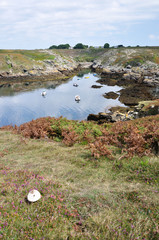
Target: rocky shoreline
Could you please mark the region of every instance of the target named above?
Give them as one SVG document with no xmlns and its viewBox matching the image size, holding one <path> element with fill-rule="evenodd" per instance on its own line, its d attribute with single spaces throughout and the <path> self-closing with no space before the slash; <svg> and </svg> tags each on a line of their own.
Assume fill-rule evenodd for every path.
<svg viewBox="0 0 159 240">
<path fill-rule="evenodd" d="M 69 52 L 69 50 L 66 52 L 59 52 L 48 50 L 37 50 L 36 54 L 44 54 L 44 57 L 47 53 L 46 59 L 42 60 L 35 60 L 30 58 L 26 60 L 26 55 L 23 60 L 21 55 L 25 55 L 19 51 L 18 55 L 15 59 L 14 52 L 12 52 L 13 57 L 6 53 L 4 57 L 4 63 L 1 63 L 0 68 L 0 82 L 5 81 L 14 81 L 20 79 L 25 80 L 29 79 L 36 80 L 36 78 L 41 78 L 41 81 L 51 77 L 53 79 L 62 79 L 67 78 L 82 69 L 88 68 L 95 72 L 99 73 L 101 76 L 100 83 L 113 84 L 113 80 L 116 85 L 122 86 L 134 83 L 139 83 L 145 84 L 149 86 L 159 86 L 159 64 L 155 63 L 151 61 L 145 61 L 145 63 L 141 64 L 140 61 L 129 61 L 129 64 L 125 64 L 123 67 L 124 62 L 116 63 L 119 53 L 116 49 L 102 53 L 104 54 L 99 57 L 94 57 L 94 60 L 89 62 L 83 61 L 82 62 L 75 60 L 79 52 Z M 129 59 L 130 55 L 134 53 L 134 50 L 123 49 L 123 54 L 127 55 L 127 60 Z M 107 59 L 103 60 L 104 56 L 107 56 Z M 84 54 L 88 54 L 87 49 Z M 4 67 L 3 64 L 7 70 L 3 70 Z M 19 57 L 18 61 L 14 60 Z M 54 59 L 47 59 L 49 57 Z"/>
<path fill-rule="evenodd" d="M 76 74 L 79 70 L 78 71 L 78 66 L 79 64 L 71 57 L 61 56 L 55 52 L 53 52 L 49 50 L 38 50 L 33 52 L 27 51 L 26 52 L 21 51 L 17 53 L 12 51 L 10 55 L 6 53 L 6 54 L 3 60 L 5 61 L 1 63 L 4 65 L 2 69 L 0 65 L 0 87 L 6 86 L 7 83 L 11 84 L 17 82 L 33 82 L 40 81 L 42 82 L 52 80 L 50 81 L 62 80 L 67 79 Z M 36 59 L 37 57 L 42 58 L 46 57 L 46 59 L 42 60 L 34 60 L 34 58 Z M 27 54 L 32 54 L 33 56 L 28 58 Z M 24 57 L 24 52 L 27 55 L 25 56 Z M 3 70 L 4 68 L 8 70 Z M 16 59 L 15 57 L 14 55 L 16 55 Z"/>
<path fill-rule="evenodd" d="M 109 99 L 110 98 L 115 99 L 119 96 L 119 101 L 123 103 L 129 107 L 122 108 L 122 112 L 120 107 L 110 109 L 110 113 L 105 113 L 101 112 L 97 114 L 89 114 L 87 120 L 95 121 L 100 124 L 106 122 L 126 121 L 146 116 L 159 114 L 159 65 L 149 62 L 144 65 L 139 64 L 135 67 L 128 65 L 124 68 L 120 66 L 103 66 L 100 61 L 95 61 L 91 66 L 93 70 L 101 75 L 101 78 L 97 82 L 101 84 L 106 84 L 110 86 L 118 85 L 119 86 L 125 86 L 120 92 L 120 96 L 116 93 L 112 92 L 106 93 L 102 96 Z"/>
<path fill-rule="evenodd" d="M 117 66 L 103 65 L 98 61 L 94 61 L 91 67 L 93 70 L 101 74 L 101 82 L 106 82 L 110 80 L 111 79 L 115 80 L 115 83 L 120 86 L 121 85 L 127 85 L 131 83 L 142 83 L 146 84 L 150 86 L 159 86 L 159 65 L 151 62 L 147 62 L 147 64 L 140 65 L 142 64 L 138 63 L 138 66 L 132 67 L 134 66 L 128 65 L 127 65 L 124 69 L 123 66 Z"/>
<path fill-rule="evenodd" d="M 53 88 L 75 75 L 81 70 L 88 69 L 99 74 L 100 78 L 97 82 L 100 83 L 100 87 L 105 84 L 112 86 L 116 85 L 124 87 L 119 93 L 110 92 L 103 95 L 104 97 L 115 99 L 119 97 L 119 101 L 130 107 L 130 109 L 125 108 L 125 113 L 120 112 L 119 110 L 115 111 L 113 110 L 109 113 L 99 113 L 98 115 L 92 114 L 88 115 L 88 120 L 92 120 L 100 122 L 106 121 L 111 122 L 122 120 L 123 121 L 143 116 L 147 114 L 142 108 L 138 111 L 137 109 L 138 103 L 145 101 L 152 101 L 150 108 L 152 111 L 148 110 L 148 115 L 155 111 L 155 114 L 159 114 L 158 102 L 154 102 L 158 105 L 152 108 L 154 104 L 153 100 L 159 99 L 159 64 L 149 61 L 142 64 L 139 62 L 131 62 L 123 67 L 123 64 L 114 64 L 116 54 L 115 50 L 106 53 L 109 57 L 107 61 L 99 60 L 95 60 L 91 62 L 77 62 L 74 57 L 70 55 L 67 57 L 48 50 L 40 50 L 39 53 L 48 54 L 48 56 L 55 55 L 53 60 L 46 59 L 42 61 L 32 61 L 32 66 L 25 66 L 25 64 L 16 64 L 11 58 L 6 61 L 9 71 L 2 71 L 0 68 L 0 88 L 11 86 L 14 91 L 20 91 L 22 90 L 36 87 L 47 82 L 47 87 Z M 99 86 L 93 84 L 92 88 L 98 88 Z M 128 54 L 128 49 L 124 51 Z"/>
<path fill-rule="evenodd" d="M 109 113 L 99 112 L 101 113 L 95 114 L 89 114 L 89 116 L 87 118 L 88 121 L 94 121 L 98 123 L 99 124 L 110 122 L 113 123 L 113 122 L 122 121 L 126 121 L 135 119 L 148 116 L 155 115 L 159 114 L 159 99 L 157 99 L 153 101 L 143 101 L 138 103 L 138 105 L 131 109 L 130 108 L 126 108 L 116 107 L 115 109 L 111 108 Z"/>
</svg>

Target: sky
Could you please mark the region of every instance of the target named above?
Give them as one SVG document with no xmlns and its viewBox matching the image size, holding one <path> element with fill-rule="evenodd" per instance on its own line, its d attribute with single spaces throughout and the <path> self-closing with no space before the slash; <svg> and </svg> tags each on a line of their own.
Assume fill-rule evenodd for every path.
<svg viewBox="0 0 159 240">
<path fill-rule="evenodd" d="M 159 0 L 0 0 L 0 49 L 47 49 L 52 45 L 56 45 L 69 43 L 73 47 L 78 43 L 82 43 L 91 46 L 102 46 L 106 43 L 110 43 L 110 46 L 115 46 L 121 44 L 125 46 L 134 46 L 138 45 L 143 46 L 159 46 Z"/>
</svg>

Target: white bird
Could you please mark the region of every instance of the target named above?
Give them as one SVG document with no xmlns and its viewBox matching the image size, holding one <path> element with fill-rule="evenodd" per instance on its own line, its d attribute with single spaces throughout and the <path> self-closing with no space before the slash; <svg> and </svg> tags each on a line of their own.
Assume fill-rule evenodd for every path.
<svg viewBox="0 0 159 240">
<path fill-rule="evenodd" d="M 46 96 L 46 91 L 44 91 L 40 94 L 43 96 Z"/>
<path fill-rule="evenodd" d="M 75 96 L 75 101 L 80 101 L 80 96 L 78 95 Z"/>
<path fill-rule="evenodd" d="M 73 83 L 73 86 L 78 87 L 78 84 L 77 83 Z"/>
</svg>

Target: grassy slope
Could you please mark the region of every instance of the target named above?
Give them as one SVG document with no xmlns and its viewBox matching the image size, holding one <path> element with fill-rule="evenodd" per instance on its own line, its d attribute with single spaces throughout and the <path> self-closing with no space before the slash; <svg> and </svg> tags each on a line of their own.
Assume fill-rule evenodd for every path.
<svg viewBox="0 0 159 240">
<path fill-rule="evenodd" d="M 154 239 L 158 239 L 159 235 L 157 223 L 159 219 L 158 213 L 159 207 L 158 179 L 156 177 L 159 165 L 159 158 L 154 156 L 150 157 L 127 159 L 119 160 L 121 155 L 117 152 L 114 160 L 110 160 L 104 157 L 97 160 L 92 157 L 87 147 L 76 144 L 72 147 L 67 147 L 60 142 L 55 142 L 47 140 L 39 140 L 25 139 L 24 137 L 5 131 L 0 131 L 0 146 L 1 182 L 2 184 L 0 196 L 1 200 L 0 221 L 2 228 L 0 232 L 4 239 Z M 42 194 L 42 199 L 36 203 L 28 205 L 24 200 L 28 191 L 34 187 L 38 188 Z M 44 179 L 38 179 L 37 173 L 42 175 Z M 26 173 L 27 170 L 31 171 L 36 174 Z M 61 198 L 61 192 L 65 195 Z M 21 187 L 24 183 L 25 187 Z M 57 211 L 60 207 L 61 211 Z"/>
<path fill-rule="evenodd" d="M 137 62 L 143 63 L 147 61 L 151 61 L 159 64 L 159 48 L 152 48 L 130 48 L 108 49 L 85 49 L 80 50 L 76 49 L 70 50 L 0 50 L 0 72 L 12 70 L 15 73 L 24 69 L 30 70 L 34 67 L 44 67 L 42 61 L 45 60 L 56 60 L 56 56 L 60 56 L 64 60 L 72 61 L 72 57 L 76 62 L 94 61 L 92 60 L 99 59 L 104 64 L 108 63 L 111 64 L 115 64 L 124 65 L 132 61 Z M 11 66 L 10 61 L 12 64 Z"/>
<path fill-rule="evenodd" d="M 61 61 L 63 60 L 63 61 L 67 60 L 71 63 L 72 62 L 72 58 L 76 61 L 92 61 L 96 58 L 97 58 L 103 54 L 103 50 L 0 50 L 0 71 L 9 71 L 11 70 L 16 73 L 17 72 L 22 70 L 23 69 L 31 70 L 34 66 L 41 67 L 45 67 L 42 62 L 42 61 L 47 60 L 54 60 L 54 58 L 56 63 L 56 57 L 60 57 Z M 62 65 L 62 62 L 59 64 Z M 13 66 L 10 64 L 11 62 Z"/>
<path fill-rule="evenodd" d="M 3 71 L 7 71 L 13 68 L 15 72 L 18 72 L 21 68 L 30 69 L 35 65 L 43 65 L 37 61 L 41 60 L 40 61 L 47 59 L 54 59 L 54 56 L 44 53 L 39 52 L 41 51 L 35 50 L 0 50 L 0 63 L 1 61 L 0 70 Z M 9 64 L 6 63 L 9 62 L 13 63 L 13 67 Z"/>
</svg>

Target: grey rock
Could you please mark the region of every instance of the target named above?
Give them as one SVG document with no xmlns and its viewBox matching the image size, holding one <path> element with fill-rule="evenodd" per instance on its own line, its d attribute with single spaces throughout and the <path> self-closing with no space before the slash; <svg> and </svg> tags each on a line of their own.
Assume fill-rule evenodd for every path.
<svg viewBox="0 0 159 240">
<path fill-rule="evenodd" d="M 159 72 L 157 72 L 155 73 L 158 78 L 159 76 Z"/>
<path fill-rule="evenodd" d="M 95 69 L 98 68 L 102 68 L 103 67 L 100 61 L 95 60 L 91 66 L 91 68 Z"/>
<path fill-rule="evenodd" d="M 83 68 L 86 69 L 91 67 L 92 66 L 92 62 L 80 62 L 78 66 L 79 68 Z"/>
</svg>

